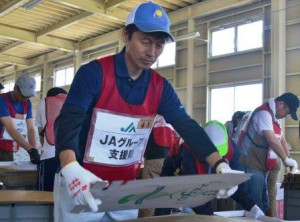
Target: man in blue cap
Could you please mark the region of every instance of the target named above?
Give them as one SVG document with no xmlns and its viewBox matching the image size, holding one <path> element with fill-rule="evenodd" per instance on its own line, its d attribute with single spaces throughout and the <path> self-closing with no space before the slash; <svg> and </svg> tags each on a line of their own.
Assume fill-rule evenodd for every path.
<svg viewBox="0 0 300 222">
<path fill-rule="evenodd" d="M 93 61 L 81 67 L 76 74 L 64 105 L 59 116 L 56 121 L 56 151 L 59 156 L 62 168 L 56 176 L 54 188 L 55 212 L 55 220 L 64 221 L 113 221 L 137 218 L 137 210 L 132 210 L 108 212 L 98 212 L 98 206 L 102 201 L 95 200 L 90 191 L 91 185 L 102 180 L 103 185 L 116 180 L 134 180 L 137 175 L 156 114 L 160 114 L 167 122 L 171 124 L 180 135 L 203 160 L 207 162 L 220 173 L 225 170 L 231 170 L 227 162 L 220 157 L 216 148 L 204 131 L 187 113 L 170 83 L 151 68 L 162 52 L 166 43 L 174 40 L 169 28 L 170 24 L 168 16 L 162 7 L 152 2 L 140 4 L 132 10 L 127 19 L 122 33 L 125 46 L 123 50 L 118 54 Z M 74 206 L 88 204 L 93 212 L 76 214 L 70 212 Z M 227 197 L 235 191 L 236 187 L 232 189 L 222 191 L 222 197 Z"/>
<path fill-rule="evenodd" d="M 21 75 L 17 80 L 14 87 L 13 91 L 6 93 L 0 94 L 0 161 L 14 161 L 13 153 L 18 151 L 20 146 L 24 148 L 29 154 L 32 163 L 37 164 L 39 161 L 39 154 L 36 148 L 36 137 L 33 120 L 32 111 L 32 106 L 29 98 L 37 95 L 36 94 L 35 89 L 36 83 L 34 78 L 28 75 Z"/>
</svg>

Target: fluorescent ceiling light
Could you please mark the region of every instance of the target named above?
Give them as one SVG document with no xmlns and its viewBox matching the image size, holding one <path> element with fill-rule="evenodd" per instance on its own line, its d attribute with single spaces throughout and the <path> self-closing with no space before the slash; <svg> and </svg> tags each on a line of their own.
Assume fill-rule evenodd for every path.
<svg viewBox="0 0 300 222">
<path fill-rule="evenodd" d="M 23 8 L 27 10 L 29 10 L 35 7 L 39 4 L 43 2 L 45 0 L 32 0 L 23 5 Z"/>
<path fill-rule="evenodd" d="M 200 33 L 198 32 L 195 32 L 186 34 L 176 37 L 175 36 L 175 40 L 176 42 L 185 40 L 190 39 L 197 38 L 195 37 L 200 37 Z"/>
</svg>

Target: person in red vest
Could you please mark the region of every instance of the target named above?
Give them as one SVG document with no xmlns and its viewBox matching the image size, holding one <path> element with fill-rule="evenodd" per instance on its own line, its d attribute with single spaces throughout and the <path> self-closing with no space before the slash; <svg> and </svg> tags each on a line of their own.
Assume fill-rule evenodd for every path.
<svg viewBox="0 0 300 222">
<path fill-rule="evenodd" d="M 54 178 L 56 170 L 59 166 L 59 162 L 58 158 L 55 158 L 55 151 L 54 128 L 54 123 L 59 113 L 66 98 L 67 92 L 63 89 L 58 87 L 54 87 L 48 90 L 46 97 L 38 102 L 36 110 L 36 125 L 38 128 L 39 136 L 42 147 L 41 160 L 38 166 L 39 173 L 38 178 L 38 189 L 42 191 L 53 191 Z"/>
<path fill-rule="evenodd" d="M 251 115 L 247 120 L 245 125 L 239 135 L 237 144 L 240 152 L 239 163 L 240 169 L 247 173 L 251 173 L 254 175 L 245 184 L 247 192 L 249 192 L 255 200 L 258 206 L 265 212 L 268 208 L 269 203 L 267 193 L 267 188 L 266 181 L 268 172 L 276 167 L 276 162 L 278 157 L 282 160 L 285 167 L 289 167 L 294 170 L 298 170 L 298 163 L 293 159 L 290 156 L 289 150 L 284 136 L 281 129 L 280 120 L 290 115 L 295 120 L 299 120 L 296 113 L 299 106 L 299 98 L 294 94 L 289 92 L 281 95 L 276 98 L 272 98 L 254 110 Z"/>
<path fill-rule="evenodd" d="M 200 175 L 214 173 L 214 170 L 207 163 L 200 161 L 196 153 L 191 149 L 187 143 L 182 140 L 178 144 L 178 146 L 173 146 L 173 150 L 170 150 L 169 155 L 165 160 L 162 170 L 161 176 L 193 175 L 200 174 Z M 205 131 L 216 146 L 221 156 L 228 161 L 232 169 L 238 169 L 237 163 L 239 156 L 239 150 L 232 140 L 228 137 L 225 125 L 217 121 L 213 120 L 208 122 L 204 127 Z M 243 208 L 251 213 L 246 213 L 246 217 L 251 217 L 256 219 L 260 216 L 264 216 L 264 214 L 256 204 L 253 198 L 244 190 L 244 182 L 238 186 L 238 190 L 230 197 L 241 205 Z M 210 202 L 206 203 L 207 204 L 191 208 L 196 214 L 213 215 L 213 209 Z M 156 208 L 154 215 L 155 216 L 169 215 L 173 209 L 169 208 Z"/>
<path fill-rule="evenodd" d="M 170 22 L 167 14 L 161 6 L 152 2 L 144 2 L 132 9 L 126 21 L 122 34 L 125 46 L 119 53 L 89 62 L 81 67 L 77 72 L 73 81 L 66 100 L 59 116 L 56 120 L 55 133 L 56 151 L 62 167 L 55 178 L 54 192 L 55 219 L 63 221 L 113 221 L 137 218 L 138 210 L 133 210 L 98 212 L 100 200 L 96 200 L 90 192 L 90 188 L 94 183 L 99 182 L 104 186 L 116 180 L 135 180 L 140 168 L 143 156 L 156 114 L 163 116 L 167 123 L 171 124 L 179 135 L 187 141 L 192 149 L 205 161 L 216 168 L 218 173 L 231 170 L 229 166 L 220 156 L 215 147 L 199 124 L 188 115 L 171 84 L 151 67 L 162 53 L 166 43 L 175 41 L 170 31 Z M 88 204 L 92 212 L 76 214 L 71 211 L 77 205 L 86 205 Z M 235 191 L 236 186 L 225 191 L 224 199 Z"/>
<path fill-rule="evenodd" d="M 24 148 L 29 154 L 31 162 L 35 164 L 39 163 L 40 157 L 39 153 L 36 147 L 36 136 L 33 119 L 32 112 L 32 106 L 29 98 L 37 95 L 35 91 L 36 83 L 33 77 L 24 74 L 19 77 L 16 81 L 13 91 L 1 94 L 0 95 L 0 161 L 13 161 L 14 159 L 13 153 L 18 151 L 20 147 Z"/>
</svg>

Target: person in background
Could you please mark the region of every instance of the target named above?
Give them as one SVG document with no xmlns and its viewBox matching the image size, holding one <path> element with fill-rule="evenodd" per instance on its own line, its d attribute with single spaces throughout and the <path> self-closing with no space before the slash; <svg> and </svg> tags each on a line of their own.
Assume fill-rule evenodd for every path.
<svg viewBox="0 0 300 222">
<path fill-rule="evenodd" d="M 277 216 L 276 209 L 276 199 L 277 189 L 276 185 L 278 174 L 280 170 L 281 166 L 281 162 L 279 158 L 277 158 L 277 160 L 275 168 L 269 171 L 267 178 L 267 189 L 269 201 L 269 207 L 266 213 L 266 215 L 271 217 L 275 217 Z M 232 133 L 230 138 L 236 145 L 239 135 L 243 128 L 245 123 L 246 123 L 249 116 L 251 116 L 252 112 L 251 111 L 245 112 L 238 111 L 236 112 L 235 112 L 232 118 L 231 123 L 236 123 L 235 127 L 233 128 L 236 130 L 232 130 Z M 226 124 L 227 130 L 231 131 L 230 130 L 230 128 L 228 130 L 228 126 L 230 127 L 230 124 L 228 124 L 229 120 Z"/>
<path fill-rule="evenodd" d="M 63 221 L 115 221 L 136 218 L 138 211 L 133 210 L 98 212 L 98 205 L 102 200 L 95 200 L 90 191 L 90 187 L 97 182 L 107 185 L 107 181 L 111 182 L 117 180 L 134 180 L 138 174 L 143 156 L 156 113 L 163 116 L 167 123 L 171 124 L 180 135 L 202 159 L 215 168 L 217 173 L 221 173 L 225 170 L 231 170 L 227 162 L 222 159 L 203 129 L 187 113 L 170 83 L 155 71 L 150 68 L 162 53 L 166 43 L 175 40 L 170 33 L 170 24 L 168 16 L 162 7 L 152 2 L 146 2 L 140 4 L 132 10 L 127 19 L 122 34 L 125 46 L 120 53 L 93 61 L 81 67 L 77 72 L 73 81 L 65 103 L 57 120 L 55 129 L 56 143 L 56 149 L 62 168 L 55 178 L 54 193 L 55 219 Z M 88 204 L 92 212 L 75 214 L 71 212 L 74 206 Z M 228 197 L 237 187 L 224 191 L 224 198 Z"/>
<path fill-rule="evenodd" d="M 32 163 L 36 164 L 40 161 L 40 156 L 36 148 L 36 137 L 33 120 L 32 113 L 32 107 L 31 103 L 29 99 L 31 97 L 36 96 L 35 87 L 36 87 L 36 83 L 34 78 L 28 75 L 21 75 L 16 81 L 13 91 L 1 94 L 0 95 L 0 161 L 13 161 L 14 157 L 13 153 L 18 151 L 20 147 L 24 148 L 29 154 Z"/>
<path fill-rule="evenodd" d="M 163 117 L 159 115 L 157 115 L 153 124 L 152 132 L 151 132 L 146 148 L 144 156 L 144 167 L 142 173 L 142 179 L 147 179 L 151 178 L 160 177 L 163 165 L 164 160 L 172 146 L 179 142 L 180 138 L 171 125 L 166 123 Z M 153 216 L 154 209 L 140 209 L 138 218 L 148 217 Z"/>
<path fill-rule="evenodd" d="M 38 102 L 36 110 L 36 125 L 38 128 L 39 136 L 42 147 L 41 160 L 38 166 L 39 173 L 38 178 L 38 189 L 42 191 L 53 191 L 54 178 L 56 170 L 59 166 L 59 162 L 58 158 L 55 158 L 55 152 L 54 129 L 54 122 L 58 115 L 65 100 L 67 93 L 63 88 L 55 87 L 48 90 L 46 97 Z"/>
<path fill-rule="evenodd" d="M 207 163 L 199 161 L 199 158 L 196 153 L 191 150 L 187 143 L 181 140 L 178 146 L 173 146 L 174 149 L 169 153 L 170 155 L 165 159 L 162 171 L 161 176 L 192 175 L 196 175 L 198 174 L 203 175 L 207 174 L 214 173 L 214 171 Z M 236 167 L 239 155 L 237 147 L 231 141 L 228 137 L 227 131 L 225 125 L 218 121 L 212 120 L 205 124 L 204 129 L 210 138 L 217 148 L 220 155 L 224 157 L 229 163 L 229 164 L 233 170 Z M 247 217 L 251 217 L 256 219 L 260 216 L 264 216 L 264 214 L 261 210 L 256 204 L 254 200 L 244 189 L 244 185 L 243 183 L 238 186 L 238 190 L 231 196 L 231 198 L 241 204 L 243 208 L 252 213 L 253 214 L 246 214 Z M 209 215 L 213 215 L 213 209 L 210 202 L 200 206 L 194 207 L 192 209 L 196 214 Z M 170 215 L 172 208 L 156 208 L 154 214 L 155 216 Z"/>
<path fill-rule="evenodd" d="M 265 213 L 269 206 L 266 181 L 268 172 L 276 167 L 277 158 L 279 157 L 283 162 L 284 166 L 293 169 L 298 169 L 298 163 L 293 159 L 290 156 L 286 141 L 282 132 L 279 120 L 289 115 L 295 120 L 299 120 L 296 113 L 299 106 L 299 100 L 297 96 L 289 92 L 275 98 L 271 98 L 265 103 L 254 110 L 248 119 L 238 139 L 238 145 L 240 153 L 239 162 L 240 169 L 247 173 L 251 173 L 254 175 L 245 184 L 247 192 L 249 192 L 255 200 L 258 205 Z"/>
<path fill-rule="evenodd" d="M 233 115 L 231 121 L 227 121 L 225 124 L 227 131 L 229 137 L 232 137 L 236 130 L 239 124 L 243 117 L 246 113 L 247 112 L 240 111 L 236 111 Z"/>
<path fill-rule="evenodd" d="M 237 145 L 238 143 L 238 139 L 246 124 L 248 120 L 249 116 L 253 115 L 252 114 L 252 111 L 247 111 L 239 121 L 238 124 L 233 132 L 230 137 L 230 138 L 232 141 L 233 142 Z"/>
</svg>

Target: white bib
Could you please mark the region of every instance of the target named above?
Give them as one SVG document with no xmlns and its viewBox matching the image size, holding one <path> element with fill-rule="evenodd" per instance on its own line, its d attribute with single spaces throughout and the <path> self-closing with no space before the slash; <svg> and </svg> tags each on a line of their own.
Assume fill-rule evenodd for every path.
<svg viewBox="0 0 300 222">
<path fill-rule="evenodd" d="M 119 114 L 112 113 L 99 109 L 94 109 L 92 121 L 94 128 L 94 130 L 90 130 L 88 137 L 87 147 L 85 153 L 85 161 L 89 162 L 100 163 L 105 165 L 124 166 L 133 164 L 141 161 L 143 156 L 146 145 L 153 126 L 154 116 L 139 116 Z"/>
<path fill-rule="evenodd" d="M 26 120 L 24 119 L 20 119 L 12 118 L 13 123 L 14 127 L 18 132 L 25 137 L 27 136 L 27 129 Z M 10 135 L 5 127 L 4 126 L 3 139 L 8 140 L 14 140 Z"/>
</svg>

